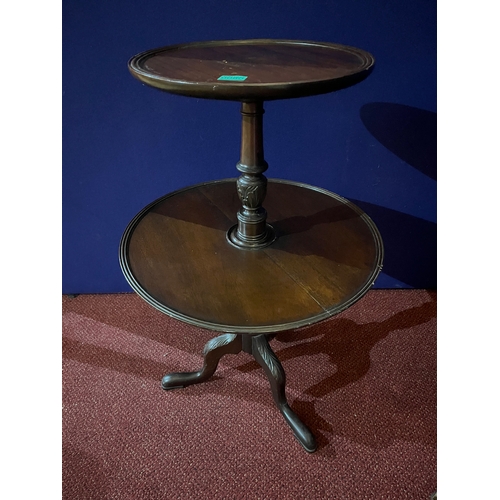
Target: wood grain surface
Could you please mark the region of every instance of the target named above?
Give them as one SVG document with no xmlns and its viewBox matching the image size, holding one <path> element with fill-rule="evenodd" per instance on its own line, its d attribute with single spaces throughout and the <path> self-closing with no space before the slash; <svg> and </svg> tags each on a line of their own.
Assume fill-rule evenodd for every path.
<svg viewBox="0 0 500 500">
<path fill-rule="evenodd" d="M 120 250 L 120 261 L 125 275 L 134 290 L 157 309 L 183 321 L 213 330 L 254 334 L 284 330 L 313 323 L 343 310 L 363 296 L 373 283 L 381 268 L 383 256 L 382 240 L 374 224 L 360 209 L 341 197 L 320 189 L 285 181 L 269 180 L 266 202 L 268 221 L 276 230 L 277 240 L 266 249 L 250 250 L 236 248 L 227 241 L 226 232 L 235 222 L 240 204 L 234 179 L 207 183 L 173 193 L 154 202 L 137 215 L 124 233 Z"/>
<path fill-rule="evenodd" d="M 129 69 L 134 76 L 149 85 L 170 92 L 197 97 L 248 101 L 291 98 L 330 92 L 355 84 L 368 76 L 374 64 L 373 56 L 364 50 L 339 44 L 286 40 L 266 40 L 241 40 L 204 42 L 176 45 L 150 50 L 134 56 L 129 62 Z M 220 77 L 240 77 L 241 81 L 219 80 Z"/>
</svg>

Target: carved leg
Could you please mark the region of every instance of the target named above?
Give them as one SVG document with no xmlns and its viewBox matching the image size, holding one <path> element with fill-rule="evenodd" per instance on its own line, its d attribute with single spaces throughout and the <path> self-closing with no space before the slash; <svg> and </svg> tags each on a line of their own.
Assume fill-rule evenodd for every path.
<svg viewBox="0 0 500 500">
<path fill-rule="evenodd" d="M 231 334 L 225 334 L 210 340 L 206 345 L 203 352 L 204 356 L 204 364 L 201 370 L 194 372 L 171 373 L 164 376 L 162 380 L 162 388 L 166 390 L 181 388 L 194 384 L 203 382 L 210 378 L 214 373 L 222 356 L 226 354 L 237 354 L 241 351 L 242 347 L 241 335 Z"/>
<path fill-rule="evenodd" d="M 292 429 L 295 436 L 307 452 L 314 452 L 317 447 L 315 439 L 311 432 L 293 411 L 288 404 L 285 393 L 285 386 L 286 378 L 284 370 L 280 362 L 271 348 L 265 334 L 252 337 L 252 353 L 256 360 L 261 365 L 269 379 L 274 400 L 285 419 Z"/>
</svg>

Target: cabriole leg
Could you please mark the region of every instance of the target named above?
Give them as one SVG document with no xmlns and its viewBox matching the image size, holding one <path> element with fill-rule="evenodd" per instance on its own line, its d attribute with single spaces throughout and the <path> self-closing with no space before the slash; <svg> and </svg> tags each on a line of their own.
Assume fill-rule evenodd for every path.
<svg viewBox="0 0 500 500">
<path fill-rule="evenodd" d="M 203 352 L 204 356 L 204 364 L 201 370 L 194 372 L 189 372 L 171 373 L 164 376 L 162 380 L 162 388 L 166 390 L 181 388 L 194 384 L 203 382 L 210 378 L 214 373 L 222 356 L 226 354 L 238 354 L 241 350 L 242 346 L 241 335 L 233 334 L 224 334 L 211 340 L 206 344 Z"/>
<path fill-rule="evenodd" d="M 265 334 L 252 337 L 252 354 L 264 370 L 269 380 L 274 400 L 285 419 L 292 429 L 294 434 L 297 439 L 307 452 L 314 452 L 318 446 L 312 433 L 293 411 L 288 404 L 285 393 L 285 389 L 286 377 L 285 372 L 280 362 L 271 348 Z"/>
</svg>

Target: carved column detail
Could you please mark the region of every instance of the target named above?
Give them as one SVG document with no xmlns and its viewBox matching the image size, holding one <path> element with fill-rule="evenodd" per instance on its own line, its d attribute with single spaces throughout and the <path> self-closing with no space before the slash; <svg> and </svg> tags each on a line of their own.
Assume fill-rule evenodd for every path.
<svg viewBox="0 0 500 500">
<path fill-rule="evenodd" d="M 264 160 L 263 141 L 263 117 L 264 111 L 262 102 L 243 102 L 241 108 L 242 124 L 241 156 L 236 168 L 242 173 L 236 183 L 237 190 L 242 206 L 237 214 L 238 224 L 230 229 L 228 233 L 228 241 L 239 248 L 255 249 L 267 246 L 275 239 L 274 231 L 270 225 L 266 223 L 267 213 L 262 204 L 266 196 L 267 184 L 267 178 L 262 174 L 268 169 L 268 163 Z"/>
</svg>

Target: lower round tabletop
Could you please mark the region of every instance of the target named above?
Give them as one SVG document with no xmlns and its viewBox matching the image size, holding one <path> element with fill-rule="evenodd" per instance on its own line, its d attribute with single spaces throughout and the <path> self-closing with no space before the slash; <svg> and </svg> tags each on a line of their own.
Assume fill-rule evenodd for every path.
<svg viewBox="0 0 500 500">
<path fill-rule="evenodd" d="M 197 326 L 223 332 L 256 334 L 277 332 L 311 324 L 340 312 L 362 297 L 372 285 L 382 266 L 383 248 L 378 230 L 369 217 L 348 200 L 322 189 L 286 181 L 270 180 L 267 187 L 266 206 L 269 224 L 275 229 L 276 240 L 266 248 L 255 250 L 244 250 L 234 247 L 227 238 L 227 232 L 235 222 L 236 213 L 240 204 L 233 179 L 207 183 L 187 188 L 165 196 L 149 205 L 136 216 L 126 230 L 121 243 L 120 258 L 123 271 L 132 288 L 150 304 L 168 315 Z"/>
</svg>

